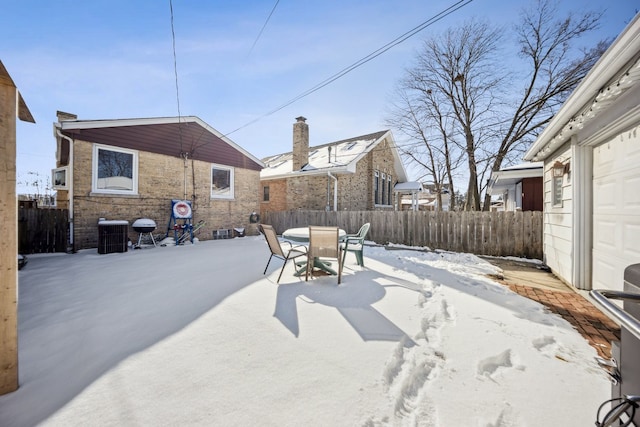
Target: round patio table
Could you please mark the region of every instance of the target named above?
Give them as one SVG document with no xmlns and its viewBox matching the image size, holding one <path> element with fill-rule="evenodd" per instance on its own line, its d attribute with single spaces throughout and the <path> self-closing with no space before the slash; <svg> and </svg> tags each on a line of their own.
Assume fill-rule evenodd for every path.
<svg viewBox="0 0 640 427">
<path fill-rule="evenodd" d="M 282 234 L 283 239 L 299 243 L 309 243 L 309 227 L 301 227 L 299 228 L 293 228 L 285 230 Z M 339 228 L 339 240 L 343 240 L 346 235 L 345 230 Z"/>
<path fill-rule="evenodd" d="M 293 228 L 285 230 L 282 234 L 282 239 L 298 243 L 309 243 L 309 227 L 300 227 L 298 228 Z M 317 257 L 314 257 L 314 268 L 317 268 L 331 275 L 337 275 L 337 272 L 331 268 L 331 263 L 323 260 Z M 295 274 L 296 277 L 306 273 L 306 262 L 295 264 L 300 267 Z M 340 228 L 338 232 L 339 236 L 339 241 L 342 241 L 346 236 L 346 231 Z"/>
</svg>

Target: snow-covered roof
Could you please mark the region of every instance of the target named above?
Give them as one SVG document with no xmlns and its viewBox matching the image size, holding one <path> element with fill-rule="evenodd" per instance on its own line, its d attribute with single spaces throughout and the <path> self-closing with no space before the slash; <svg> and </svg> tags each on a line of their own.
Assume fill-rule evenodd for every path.
<svg viewBox="0 0 640 427">
<path fill-rule="evenodd" d="M 499 171 L 491 173 L 487 193 L 491 195 L 496 194 L 510 187 L 515 185 L 524 178 L 529 178 L 542 177 L 543 175 L 544 162 L 541 161 L 537 162 L 527 162 L 512 166 L 503 168 Z"/>
<path fill-rule="evenodd" d="M 392 134 L 389 130 L 385 130 L 335 142 L 309 147 L 309 154 L 308 163 L 299 171 L 293 171 L 293 153 L 289 152 L 272 156 L 262 159 L 265 166 L 260 175 L 260 179 L 270 179 L 287 177 L 293 174 L 324 174 L 328 172 L 335 173 L 355 173 L 356 163 L 381 142 L 387 139 L 394 155 L 396 170 L 400 175 L 397 179 L 401 182 L 406 181 L 406 174 L 395 145 Z"/>
<path fill-rule="evenodd" d="M 409 181 L 411 182 L 407 182 L 399 183 L 394 186 L 394 190 L 397 192 L 409 192 L 422 191 L 423 187 L 421 183 L 419 182 L 413 181 Z"/>
<path fill-rule="evenodd" d="M 531 169 L 539 169 L 543 168 L 544 164 L 544 162 L 540 161 L 537 162 L 526 162 L 511 166 L 506 167 L 501 169 L 501 171 L 526 170 Z"/>
</svg>

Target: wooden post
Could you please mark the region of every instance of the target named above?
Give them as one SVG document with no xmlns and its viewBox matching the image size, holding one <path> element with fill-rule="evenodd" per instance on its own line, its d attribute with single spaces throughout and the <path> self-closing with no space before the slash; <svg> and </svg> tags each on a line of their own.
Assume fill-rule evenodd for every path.
<svg viewBox="0 0 640 427">
<path fill-rule="evenodd" d="M 17 254 L 18 250 L 17 235 L 18 226 L 17 217 L 16 174 L 16 116 L 23 120 L 34 121 L 4 66 L 0 61 L 0 219 L 0 237 L 0 266 L 0 334 L 0 395 L 15 391 L 19 386 L 18 375 L 17 297 L 18 293 Z"/>
</svg>

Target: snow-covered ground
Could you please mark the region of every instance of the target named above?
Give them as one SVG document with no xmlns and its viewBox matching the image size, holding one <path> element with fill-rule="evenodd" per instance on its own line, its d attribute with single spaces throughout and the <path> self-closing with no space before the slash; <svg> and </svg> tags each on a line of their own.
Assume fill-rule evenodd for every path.
<svg viewBox="0 0 640 427">
<path fill-rule="evenodd" d="M 28 265 L 19 273 L 19 308 L 20 390 L 0 397 L 0 425 L 5 427 L 46 426 L 353 426 L 561 426 L 565 427 L 594 425 L 598 405 L 610 397 L 610 382 L 594 360 L 596 352 L 567 321 L 485 277 L 498 269 L 473 255 L 366 247 L 364 269 L 356 265 L 353 254 L 348 255 L 341 286 L 335 277 L 318 277 L 309 282 L 294 277 L 292 263 L 288 264 L 279 285 L 275 283 L 282 261 L 273 260 L 265 277 L 262 273 L 270 253 L 262 237 L 255 236 L 176 247 L 161 247 L 100 256 L 93 249 L 71 255 L 30 256 Z"/>
</svg>

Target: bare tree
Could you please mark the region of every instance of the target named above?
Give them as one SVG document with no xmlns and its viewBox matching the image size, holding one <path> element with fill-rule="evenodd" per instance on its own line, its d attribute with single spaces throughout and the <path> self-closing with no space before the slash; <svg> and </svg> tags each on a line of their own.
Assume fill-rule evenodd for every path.
<svg viewBox="0 0 640 427">
<path fill-rule="evenodd" d="M 532 8 L 523 11 L 519 25 L 515 29 L 520 50 L 520 55 L 528 66 L 529 74 L 510 80 L 521 85 L 518 89 L 517 85 L 507 93 L 521 94 L 520 99 L 514 97 L 504 104 L 513 108 L 505 108 L 504 121 L 499 130 L 501 137 L 496 148 L 492 166 L 492 171 L 498 171 L 510 153 L 523 151 L 521 147 L 530 145 L 534 136 L 549 122 L 560 105 L 594 65 L 611 41 L 601 41 L 592 49 L 575 53 L 575 44 L 578 38 L 598 27 L 602 13 L 588 12 L 572 14 L 564 18 L 558 18 L 557 4 L 551 0 L 537 0 Z M 484 208 L 488 210 L 491 196 L 485 193 Z"/>
<path fill-rule="evenodd" d="M 391 126 L 401 130 L 411 137 L 410 129 L 414 132 L 413 139 L 418 143 L 430 146 L 423 160 L 416 151 L 404 153 L 416 163 L 422 163 L 426 170 L 433 172 L 432 152 L 442 153 L 454 143 L 463 151 L 468 169 L 468 180 L 465 210 L 481 210 L 480 195 L 485 189 L 488 176 L 492 170 L 499 170 L 503 163 L 512 161 L 522 153 L 603 52 L 608 43 L 603 41 L 591 50 L 578 52 L 574 45 L 579 37 L 597 27 L 601 14 L 592 12 L 574 13 L 559 20 L 555 0 L 535 0 L 532 8 L 522 13 L 520 23 L 514 27 L 516 43 L 525 72 L 517 75 L 504 66 L 513 63 L 504 61 L 505 31 L 485 23 L 473 21 L 458 28 L 448 30 L 441 36 L 427 39 L 416 57 L 416 62 L 399 84 L 400 102 L 396 104 Z M 489 209 L 490 197 L 485 194 L 484 209 Z M 455 170 L 447 170 L 448 179 L 452 180 Z M 416 133 L 415 129 L 423 129 L 424 133 Z"/>
<path fill-rule="evenodd" d="M 401 85 L 397 90 L 397 100 L 394 104 L 388 123 L 396 126 L 399 131 L 411 140 L 416 142 L 402 147 L 401 152 L 414 163 L 420 166 L 426 173 L 420 178 L 426 177 L 433 183 L 436 190 L 437 210 L 442 210 L 443 205 L 442 194 L 448 191 L 452 195 L 455 191 L 453 176 L 463 158 L 460 151 L 450 138 L 452 130 L 451 121 L 439 108 L 440 103 L 434 93 L 428 88 L 423 88 L 416 97 L 416 91 L 409 91 Z M 440 139 L 435 143 L 429 139 L 432 134 L 439 134 Z M 450 196 L 449 209 L 455 210 L 455 199 Z M 414 82 L 415 86 L 420 82 Z M 404 86 L 410 84 L 405 82 Z"/>
<path fill-rule="evenodd" d="M 403 99 L 412 103 L 411 109 L 406 104 L 400 116 L 404 115 L 404 121 L 396 123 L 396 127 L 406 127 L 408 122 L 416 117 L 410 114 L 412 108 L 424 110 L 420 118 L 425 122 L 420 124 L 420 128 L 429 131 L 421 140 L 433 150 L 437 145 L 439 153 L 446 153 L 454 145 L 460 148 L 465 155 L 469 179 L 465 204 L 465 209 L 479 210 L 480 206 L 478 179 L 478 169 L 482 167 L 487 158 L 478 158 L 481 146 L 487 142 L 482 133 L 474 131 L 484 122 L 488 121 L 493 114 L 492 109 L 494 102 L 493 90 L 501 81 L 503 76 L 495 73 L 494 58 L 501 35 L 499 30 L 491 28 L 488 24 L 474 21 L 458 29 L 450 29 L 440 38 L 427 39 L 417 56 L 415 65 L 407 71 L 406 76 L 400 83 L 400 89 L 415 94 L 413 98 L 407 96 Z M 445 163 L 447 170 L 446 175 L 452 186 L 457 162 Z"/>
</svg>

